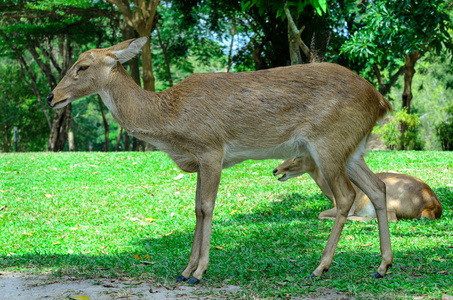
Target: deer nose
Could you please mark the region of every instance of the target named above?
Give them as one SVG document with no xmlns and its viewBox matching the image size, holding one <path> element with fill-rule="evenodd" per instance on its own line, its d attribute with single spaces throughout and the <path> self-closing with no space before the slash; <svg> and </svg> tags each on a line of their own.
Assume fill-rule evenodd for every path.
<svg viewBox="0 0 453 300">
<path fill-rule="evenodd" d="M 47 103 L 49 107 L 52 107 L 52 104 L 51 104 L 54 97 L 54 94 L 52 93 L 50 93 L 47 98 Z"/>
<path fill-rule="evenodd" d="M 278 170 L 276 167 L 273 171 L 273 175 L 276 176 L 278 172 Z"/>
</svg>

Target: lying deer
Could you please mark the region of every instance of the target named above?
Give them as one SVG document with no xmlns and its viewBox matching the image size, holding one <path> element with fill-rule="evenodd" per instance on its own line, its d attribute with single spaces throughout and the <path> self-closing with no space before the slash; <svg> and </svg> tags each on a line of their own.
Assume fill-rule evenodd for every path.
<svg viewBox="0 0 453 300">
<path fill-rule="evenodd" d="M 399 219 L 415 219 L 426 218 L 433 219 L 440 218 L 442 211 L 442 207 L 440 202 L 431 188 L 425 183 L 419 179 L 408 175 L 392 173 L 379 173 L 375 175 L 384 182 L 386 186 L 387 216 L 389 221 L 396 221 Z M 277 180 L 285 181 L 291 178 L 307 173 L 311 176 L 320 188 L 324 195 L 335 205 L 335 197 L 314 160 L 309 155 L 302 158 L 294 158 L 286 160 L 273 171 L 274 176 L 283 175 Z M 370 200 L 358 187 L 354 185 L 356 197 L 350 210 L 348 218 L 354 220 L 365 221 L 370 219 L 366 217 L 376 217 L 376 213 Z M 336 207 L 320 213 L 319 219 L 335 218 L 337 211 Z"/>
<path fill-rule="evenodd" d="M 370 171 L 362 157 L 366 139 L 378 119 L 391 109 L 390 103 L 367 81 L 345 68 L 334 64 L 324 63 L 290 66 L 252 72 L 201 74 L 193 74 L 178 84 L 162 92 L 149 92 L 137 86 L 122 64 L 139 53 L 148 38 L 142 37 L 122 42 L 109 48 L 89 50 L 83 53 L 61 81 L 47 98 L 48 106 L 55 108 L 62 107 L 78 99 L 94 94 L 99 94 L 117 122 L 132 135 L 149 143 L 168 154 L 182 171 L 197 172 L 197 183 L 195 199 L 196 224 L 193 243 L 188 264 L 176 280 L 198 283 L 208 268 L 212 218 L 222 170 L 249 159 L 286 159 L 308 153 L 314 158 L 317 165 L 322 170 L 336 200 L 338 212 L 329 238 L 319 264 L 309 277 L 320 276 L 330 267 L 339 238 L 355 196 L 355 192 L 350 179 L 368 195 L 375 207 L 379 226 L 382 259 L 374 278 L 384 277 L 393 259 L 386 213 L 385 184 Z"/>
</svg>

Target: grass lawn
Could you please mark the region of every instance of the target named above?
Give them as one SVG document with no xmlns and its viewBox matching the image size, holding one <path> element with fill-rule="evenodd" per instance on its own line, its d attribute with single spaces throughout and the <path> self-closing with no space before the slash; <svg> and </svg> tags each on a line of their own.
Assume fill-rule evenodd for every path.
<svg viewBox="0 0 453 300">
<path fill-rule="evenodd" d="M 343 231 L 331 268 L 323 277 L 312 280 L 305 279 L 318 264 L 334 221 L 319 221 L 316 215 L 332 206 L 308 175 L 282 183 L 272 176 L 272 171 L 281 161 L 249 161 L 224 170 L 214 213 L 210 266 L 201 284 L 205 286 L 219 286 L 227 283 L 244 287 L 241 298 L 290 297 L 316 295 L 317 288 L 326 287 L 349 293 L 357 298 L 411 298 L 416 297 L 441 298 L 442 294 L 453 295 L 453 152 L 370 152 L 366 158 L 371 169 L 376 172 L 392 171 L 409 174 L 424 180 L 435 191 L 443 205 L 443 216 L 437 220 L 403 220 L 389 224 L 395 263 L 383 280 L 370 279 L 380 262 L 377 221 L 366 223 L 348 222 Z M 48 272 L 56 276 L 67 275 L 75 277 L 126 277 L 149 278 L 161 282 L 172 282 L 187 264 L 195 226 L 194 201 L 196 174 L 182 174 L 163 152 L 139 153 L 40 153 L 0 154 L 0 271 L 15 271 L 39 273 Z"/>
</svg>

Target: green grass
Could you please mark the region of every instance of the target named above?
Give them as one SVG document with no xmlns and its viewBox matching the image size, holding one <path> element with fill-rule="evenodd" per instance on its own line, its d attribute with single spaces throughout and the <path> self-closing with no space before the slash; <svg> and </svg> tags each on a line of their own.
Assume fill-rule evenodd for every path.
<svg viewBox="0 0 453 300">
<path fill-rule="evenodd" d="M 403 220 L 390 224 L 394 263 L 387 276 L 380 280 L 370 279 L 380 262 L 377 221 L 366 223 L 348 222 L 344 229 L 330 270 L 321 278 L 311 281 L 305 279 L 318 264 L 332 226 L 333 221 L 320 221 L 316 218 L 320 211 L 330 208 L 331 204 L 320 192 L 308 175 L 282 183 L 277 181 L 270 173 L 281 161 L 249 161 L 224 171 L 214 213 L 210 266 L 202 282 L 203 286 L 212 287 L 227 283 L 245 287 L 240 297 L 279 297 L 316 295 L 316 288 L 326 287 L 349 293 L 357 298 L 391 298 L 402 299 L 422 296 L 428 298 L 441 298 L 442 294 L 453 295 L 453 152 L 370 152 L 366 158 L 370 168 L 376 172 L 394 171 L 414 175 L 429 184 L 437 194 L 444 208 L 441 220 Z M 149 278 L 161 282 L 171 282 L 184 268 L 188 260 L 195 225 L 194 202 L 196 174 L 185 174 L 181 179 L 174 179 L 181 173 L 164 153 L 46 153 L 0 154 L 0 270 L 40 273 L 47 272 L 56 276 L 67 275 L 78 277 L 127 277 Z"/>
</svg>

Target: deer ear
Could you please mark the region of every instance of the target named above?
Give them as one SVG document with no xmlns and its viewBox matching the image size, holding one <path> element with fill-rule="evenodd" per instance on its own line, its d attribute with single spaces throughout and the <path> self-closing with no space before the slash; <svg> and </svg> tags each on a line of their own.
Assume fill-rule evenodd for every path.
<svg viewBox="0 0 453 300">
<path fill-rule="evenodd" d="M 112 55 L 113 53 L 117 58 L 117 60 L 121 63 L 123 63 L 131 59 L 139 53 L 149 38 L 145 37 L 141 37 L 139 38 L 125 41 L 109 48 L 107 48 L 107 49 L 112 51 Z"/>
</svg>

